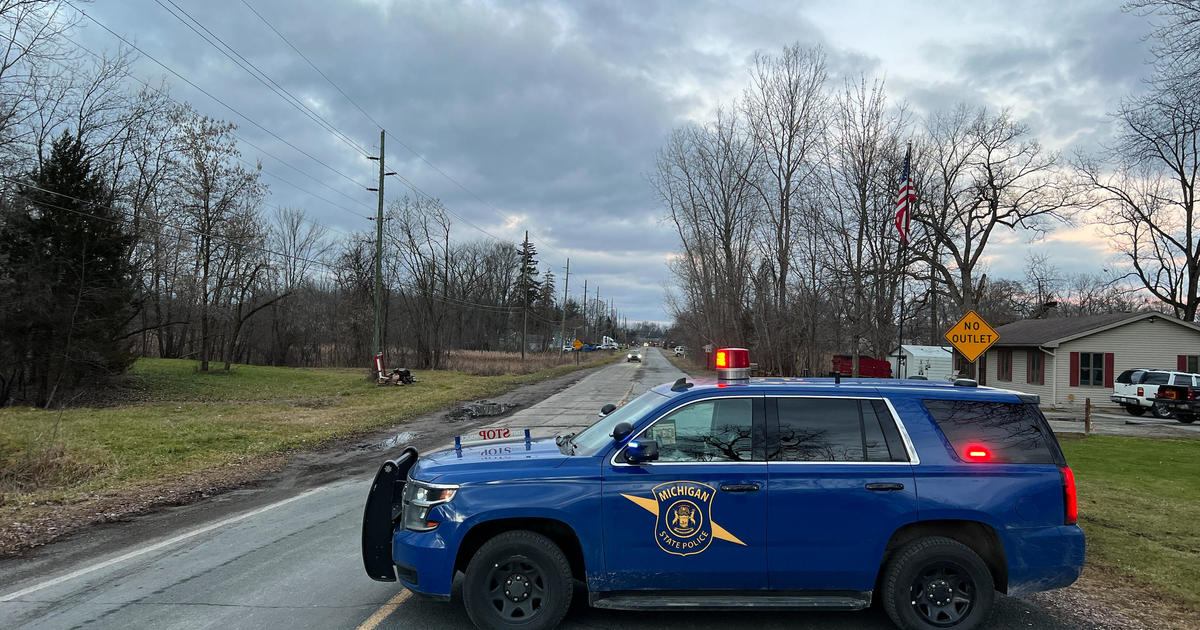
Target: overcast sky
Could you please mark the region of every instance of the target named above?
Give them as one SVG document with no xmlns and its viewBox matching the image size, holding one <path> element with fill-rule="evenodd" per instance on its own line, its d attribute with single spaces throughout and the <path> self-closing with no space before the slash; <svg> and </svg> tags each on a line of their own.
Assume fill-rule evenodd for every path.
<svg viewBox="0 0 1200 630">
<path fill-rule="evenodd" d="M 671 279 L 664 262 L 677 243 L 645 178 L 669 131 L 690 120 L 706 121 L 717 104 L 732 102 L 747 84 L 749 61 L 755 51 L 774 52 L 793 42 L 825 45 L 836 77 L 868 72 L 885 78 L 892 102 L 905 102 L 918 114 L 964 102 L 1012 108 L 1048 147 L 1065 151 L 1095 146 L 1112 132 L 1106 115 L 1147 76 L 1146 19 L 1120 12 L 1119 2 L 852 2 L 415 2 L 380 0 L 245 0 L 389 132 L 386 165 L 456 212 L 456 237 L 518 240 L 529 229 L 544 266 L 552 266 L 562 290 L 562 265 L 571 258 L 571 293 L 579 297 L 585 279 L 631 320 L 666 321 L 662 296 Z M 87 13 L 249 118 L 328 165 L 323 167 L 145 59 L 137 66 L 140 77 L 170 84 L 172 93 L 207 114 L 239 124 L 238 134 L 262 148 L 241 145 L 245 159 L 262 162 L 273 205 L 303 207 L 318 222 L 345 233 L 371 227 L 365 216 L 374 214 L 376 165 L 271 92 L 153 0 L 111 0 L 83 6 Z M 379 129 L 238 0 L 174 0 L 176 4 L 371 153 L 378 150 Z M 1019 278 L 1028 250 L 1046 251 L 1063 271 L 1094 271 L 1109 252 L 1084 228 L 1064 228 L 1037 244 L 1015 233 L 997 241 L 988 263 L 991 276 Z M 114 37 L 84 20 L 77 40 L 95 50 L 116 48 Z M 385 185 L 389 201 L 409 192 L 393 177 Z M 416 153 L 458 182 L 444 177 Z"/>
</svg>

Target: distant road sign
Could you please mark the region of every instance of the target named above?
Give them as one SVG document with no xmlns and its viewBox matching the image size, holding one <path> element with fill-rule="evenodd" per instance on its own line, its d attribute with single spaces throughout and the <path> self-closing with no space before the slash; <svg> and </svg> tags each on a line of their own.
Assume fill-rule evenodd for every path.
<svg viewBox="0 0 1200 630">
<path fill-rule="evenodd" d="M 968 361 L 973 362 L 996 342 L 1000 336 L 981 317 L 972 310 L 965 315 L 945 333 L 945 337 Z"/>
<path fill-rule="evenodd" d="M 582 341 L 578 339 L 576 339 L 573 343 L 572 345 L 574 349 L 579 350 L 583 345 Z"/>
</svg>

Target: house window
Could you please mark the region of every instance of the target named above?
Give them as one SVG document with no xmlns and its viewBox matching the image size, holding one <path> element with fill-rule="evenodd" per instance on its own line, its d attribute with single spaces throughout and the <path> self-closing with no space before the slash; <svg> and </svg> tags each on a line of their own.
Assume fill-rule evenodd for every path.
<svg viewBox="0 0 1200 630">
<path fill-rule="evenodd" d="M 997 374 L 997 380 L 1002 381 L 1012 381 L 1012 350 L 1002 349 L 998 351 Z"/>
<path fill-rule="evenodd" d="M 1186 355 L 1186 372 L 1191 373 L 1196 373 L 1200 372 L 1200 355 Z"/>
<path fill-rule="evenodd" d="M 1033 384 L 1044 385 L 1044 354 L 1039 350 L 1029 350 L 1027 353 L 1027 382 Z"/>
<path fill-rule="evenodd" d="M 1079 355 L 1080 374 L 1079 385 L 1084 386 L 1104 386 L 1104 357 L 1103 353 L 1091 353 L 1081 352 Z"/>
</svg>

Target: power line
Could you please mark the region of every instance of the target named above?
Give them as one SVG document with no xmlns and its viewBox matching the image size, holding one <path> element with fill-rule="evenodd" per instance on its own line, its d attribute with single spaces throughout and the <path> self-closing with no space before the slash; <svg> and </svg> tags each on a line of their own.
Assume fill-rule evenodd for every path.
<svg viewBox="0 0 1200 630">
<path fill-rule="evenodd" d="M 264 132 L 320 165 L 350 182 L 359 188 L 366 188 L 366 186 L 285 139 L 227 103 L 209 92 L 141 48 L 132 43 L 126 38 L 108 27 L 86 12 L 80 9 L 69 0 L 64 1 L 86 18 L 131 48 L 135 50 L 187 84 Z"/>
<path fill-rule="evenodd" d="M 344 192 L 334 187 L 276 155 L 235 131 L 231 134 L 240 141 L 305 177 L 354 203 L 363 203 L 365 208 L 365 201 L 351 197 Z M 187 104 L 172 96 L 166 91 L 156 87 L 147 81 L 127 70 L 119 70 L 121 74 L 135 81 L 149 90 L 181 106 Z M 60 36 L 97 60 L 104 61 L 106 57 L 64 35 Z M 320 196 L 291 184 L 312 197 L 358 216 L 362 215 Z M 270 174 L 274 177 L 281 179 L 278 175 Z M 66 68 L 61 62 L 60 66 Z"/>
<path fill-rule="evenodd" d="M 364 156 L 370 155 L 364 148 L 318 113 L 314 111 L 288 90 L 280 85 L 260 68 L 219 37 L 194 17 L 176 4 L 173 0 L 166 0 L 173 8 L 188 19 L 181 17 L 165 5 L 162 0 L 154 0 L 157 4 L 186 26 L 207 43 L 212 46 L 298 111 Z M 189 20 L 201 29 L 203 34 L 186 21 Z"/>
<path fill-rule="evenodd" d="M 327 82 L 333 87 L 365 117 L 369 121 L 381 130 L 384 126 L 378 122 L 322 71 L 302 52 L 294 45 L 261 14 L 245 0 L 241 0 L 243 4 L 253 13 L 273 32 L 294 51 L 315 71 Z"/>
</svg>

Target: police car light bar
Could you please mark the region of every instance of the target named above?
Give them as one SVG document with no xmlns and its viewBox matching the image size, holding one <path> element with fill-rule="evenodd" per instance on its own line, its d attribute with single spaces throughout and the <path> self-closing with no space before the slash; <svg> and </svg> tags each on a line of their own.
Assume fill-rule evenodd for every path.
<svg viewBox="0 0 1200 630">
<path fill-rule="evenodd" d="M 748 350 L 743 348 L 725 348 L 717 350 L 715 361 L 719 380 L 748 380 L 750 368 L 749 355 Z"/>
</svg>

